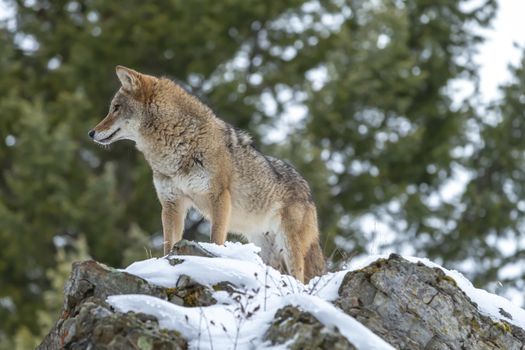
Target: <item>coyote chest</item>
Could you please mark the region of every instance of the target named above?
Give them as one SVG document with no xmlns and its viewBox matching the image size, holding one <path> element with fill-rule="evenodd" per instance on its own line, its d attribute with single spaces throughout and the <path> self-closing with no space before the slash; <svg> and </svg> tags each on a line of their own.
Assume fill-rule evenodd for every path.
<svg viewBox="0 0 525 350">
<path fill-rule="evenodd" d="M 204 171 L 198 171 L 187 175 L 179 174 L 171 176 L 163 175 L 159 173 L 155 173 L 154 178 L 154 185 L 159 197 L 163 200 L 173 202 L 183 198 L 189 200 L 190 204 L 202 214 L 206 219 L 210 219 L 211 213 L 210 200 L 210 176 Z M 274 223 L 277 214 L 273 209 L 266 212 L 253 211 L 246 208 L 249 206 L 244 203 L 242 195 L 238 189 L 232 188 L 232 193 L 233 197 L 232 204 L 233 209 L 231 215 L 229 228 L 230 232 L 242 234 L 249 236 L 256 234 L 260 234 L 266 231 L 276 229 Z"/>
<path fill-rule="evenodd" d="M 210 176 L 204 171 L 196 171 L 189 174 L 178 174 L 169 176 L 158 173 L 154 173 L 154 185 L 159 197 L 167 201 L 175 201 L 181 198 L 187 198 L 194 202 L 199 202 L 199 198 L 206 195 L 209 191 L 210 187 Z"/>
</svg>

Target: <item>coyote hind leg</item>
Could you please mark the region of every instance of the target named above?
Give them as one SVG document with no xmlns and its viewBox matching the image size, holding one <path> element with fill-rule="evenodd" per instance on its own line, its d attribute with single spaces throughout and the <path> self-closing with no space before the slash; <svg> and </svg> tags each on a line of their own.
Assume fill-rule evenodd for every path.
<svg viewBox="0 0 525 350">
<path fill-rule="evenodd" d="M 281 223 L 286 244 L 284 258 L 291 273 L 294 277 L 302 282 L 305 282 L 305 259 L 311 246 L 318 238 L 317 222 L 315 208 L 311 203 L 300 203 L 286 207 L 281 210 Z"/>
</svg>

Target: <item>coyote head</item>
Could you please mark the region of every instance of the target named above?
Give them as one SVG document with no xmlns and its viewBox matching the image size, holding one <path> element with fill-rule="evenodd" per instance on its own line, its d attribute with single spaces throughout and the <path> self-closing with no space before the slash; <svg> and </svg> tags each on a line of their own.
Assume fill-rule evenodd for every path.
<svg viewBox="0 0 525 350">
<path fill-rule="evenodd" d="M 116 66 L 116 73 L 122 85 L 111 102 L 108 114 L 104 119 L 91 130 L 87 133 L 95 142 L 106 145 L 110 144 L 118 140 L 126 139 L 136 141 L 139 136 L 139 132 L 140 126 L 147 117 L 147 106 L 151 101 L 153 92 L 153 88 L 157 81 L 155 77 L 143 74 L 128 68 L 121 66 Z"/>
</svg>

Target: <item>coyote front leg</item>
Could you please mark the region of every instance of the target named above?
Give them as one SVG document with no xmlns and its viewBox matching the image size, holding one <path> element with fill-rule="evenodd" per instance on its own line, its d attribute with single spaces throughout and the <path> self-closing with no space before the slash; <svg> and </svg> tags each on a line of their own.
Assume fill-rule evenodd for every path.
<svg viewBox="0 0 525 350">
<path fill-rule="evenodd" d="M 231 212 L 231 196 L 229 190 L 223 190 L 220 194 L 216 196 L 212 196 L 211 201 L 212 208 L 211 219 L 211 241 L 216 244 L 223 245 L 226 239 L 228 231 Z"/>
<path fill-rule="evenodd" d="M 164 254 L 168 254 L 174 244 L 182 239 L 184 228 L 184 222 L 187 210 L 187 206 L 182 198 L 174 202 L 162 202 L 162 220 L 164 244 Z"/>
</svg>

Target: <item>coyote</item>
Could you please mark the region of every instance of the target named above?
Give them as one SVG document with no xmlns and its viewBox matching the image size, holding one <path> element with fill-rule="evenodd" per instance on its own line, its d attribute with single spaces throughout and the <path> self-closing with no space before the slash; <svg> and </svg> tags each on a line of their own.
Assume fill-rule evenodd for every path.
<svg viewBox="0 0 525 350">
<path fill-rule="evenodd" d="M 189 208 L 194 207 L 211 223 L 211 241 L 217 244 L 224 244 L 228 232 L 241 234 L 249 241 L 261 247 L 261 257 L 267 264 L 295 276 L 298 280 L 305 281 L 323 273 L 325 268 L 324 258 L 320 247 L 316 209 L 308 184 L 292 166 L 281 160 L 264 155 L 254 148 L 250 136 L 218 118 L 210 108 L 175 82 L 168 79 L 150 76 L 122 66 L 116 66 L 116 73 L 122 85 L 112 100 L 107 116 L 89 132 L 89 136 L 99 144 L 107 145 L 119 140 L 127 139 L 135 142 L 137 149 L 141 151 L 152 169 L 154 186 L 162 208 L 161 216 L 164 236 L 164 253 L 168 254 L 173 244 L 182 238 L 185 217 Z"/>
</svg>

